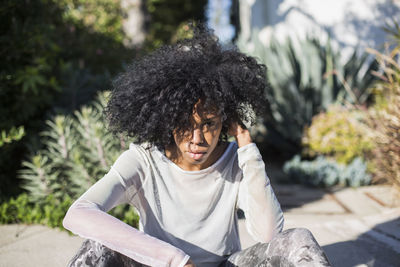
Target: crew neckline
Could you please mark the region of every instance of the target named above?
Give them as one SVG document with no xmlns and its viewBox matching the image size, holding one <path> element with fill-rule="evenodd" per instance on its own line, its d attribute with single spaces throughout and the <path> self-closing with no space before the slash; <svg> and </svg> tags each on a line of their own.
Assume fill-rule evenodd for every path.
<svg viewBox="0 0 400 267">
<path fill-rule="evenodd" d="M 193 175 L 206 173 L 215 168 L 225 159 L 232 149 L 232 148 L 235 143 L 236 142 L 229 142 L 224 152 L 218 160 L 208 167 L 207 168 L 195 171 L 191 171 L 185 170 L 180 167 L 169 159 L 158 147 L 154 147 L 156 152 L 161 158 L 172 166 L 177 170 L 183 173 Z"/>
</svg>

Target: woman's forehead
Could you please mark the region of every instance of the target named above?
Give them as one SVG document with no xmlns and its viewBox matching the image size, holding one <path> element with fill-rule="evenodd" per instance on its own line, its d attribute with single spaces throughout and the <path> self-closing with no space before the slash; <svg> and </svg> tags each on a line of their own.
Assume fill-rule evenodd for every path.
<svg viewBox="0 0 400 267">
<path fill-rule="evenodd" d="M 197 123 L 205 121 L 213 120 L 217 120 L 220 119 L 221 116 L 215 113 L 204 113 L 200 114 L 196 112 L 195 112 L 192 117 L 193 121 Z"/>
<path fill-rule="evenodd" d="M 220 117 L 220 115 L 219 115 L 216 107 L 211 105 L 210 106 L 206 105 L 203 104 L 205 103 L 201 100 L 199 100 L 194 106 L 193 110 L 192 119 L 196 122 L 207 120 L 219 119 Z"/>
<path fill-rule="evenodd" d="M 215 103 L 212 103 L 211 101 L 204 99 L 199 99 L 195 104 L 193 107 L 193 114 L 197 113 L 201 116 L 203 117 L 209 114 L 216 115 L 218 115 L 218 109 Z"/>
</svg>

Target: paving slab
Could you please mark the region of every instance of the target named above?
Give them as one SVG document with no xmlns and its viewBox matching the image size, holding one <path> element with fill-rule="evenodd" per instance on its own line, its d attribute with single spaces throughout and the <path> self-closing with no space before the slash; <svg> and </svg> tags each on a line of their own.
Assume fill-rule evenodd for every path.
<svg viewBox="0 0 400 267">
<path fill-rule="evenodd" d="M 375 185 L 371 186 L 367 186 L 358 188 L 358 190 L 364 194 L 371 199 L 375 201 L 379 204 L 384 207 L 394 208 L 395 207 L 400 207 L 400 192 L 393 187 L 394 186 L 386 185 Z"/>
<path fill-rule="evenodd" d="M 386 212 L 385 214 L 376 214 L 373 216 L 361 217 L 355 214 L 329 215 L 304 215 L 296 213 L 285 213 L 285 225 L 284 230 L 299 227 L 309 229 L 326 253 L 333 267 L 347 267 L 360 266 L 383 267 L 398 267 L 400 262 L 400 239 L 396 237 L 400 231 L 400 208 Z M 239 221 L 239 231 L 241 235 L 241 241 L 243 249 L 256 243 L 247 232 L 244 220 Z"/>
<path fill-rule="evenodd" d="M 350 188 L 331 190 L 311 189 L 298 185 L 279 185 L 274 187 L 285 214 L 285 229 L 301 227 L 309 229 L 323 248 L 331 262 L 333 266 L 342 267 L 364 266 L 385 267 L 400 267 L 400 208 L 392 194 L 393 190 L 387 186 L 375 186 L 356 188 Z M 239 225 L 241 235 L 242 247 L 252 246 L 255 242 L 247 233 L 243 221 Z"/>
<path fill-rule="evenodd" d="M 68 262 L 76 252 L 82 243 L 82 239 L 76 236 L 70 236 L 67 232 L 49 228 L 41 225 L 0 225 L 0 267 L 16 267 L 27 266 L 56 267 L 66 266 Z"/>
<path fill-rule="evenodd" d="M 334 193 L 337 200 L 348 208 L 352 213 L 360 215 L 365 215 L 378 213 L 385 208 L 378 203 L 372 199 L 368 197 L 361 191 L 356 189 L 350 188 L 351 189 L 340 190 Z"/>
<path fill-rule="evenodd" d="M 279 201 L 284 212 L 296 213 L 303 214 L 324 214 L 328 215 L 345 214 L 351 212 L 348 208 L 340 202 L 334 197 L 334 193 L 332 193 L 326 190 L 315 188 L 310 188 L 305 186 L 299 185 L 274 185 L 273 187 Z"/>
</svg>

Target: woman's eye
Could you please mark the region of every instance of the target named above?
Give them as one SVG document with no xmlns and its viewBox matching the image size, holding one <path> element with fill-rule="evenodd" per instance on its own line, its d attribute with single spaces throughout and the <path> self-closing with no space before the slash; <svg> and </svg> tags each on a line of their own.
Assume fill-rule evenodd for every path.
<svg viewBox="0 0 400 267">
<path fill-rule="evenodd" d="M 206 131 L 211 129 L 215 127 L 216 123 L 212 121 L 208 121 L 210 122 L 205 122 L 203 125 L 203 129 L 206 130 Z"/>
</svg>

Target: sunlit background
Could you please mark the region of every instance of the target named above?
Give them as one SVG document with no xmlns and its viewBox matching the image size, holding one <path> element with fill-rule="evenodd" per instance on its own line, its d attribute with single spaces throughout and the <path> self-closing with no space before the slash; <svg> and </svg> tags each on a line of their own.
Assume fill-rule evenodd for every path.
<svg viewBox="0 0 400 267">
<path fill-rule="evenodd" d="M 61 223 L 66 211 L 73 201 L 105 174 L 118 156 L 133 141 L 125 136 L 113 137 L 105 126 L 102 112 L 107 100 L 112 78 L 127 67 L 129 63 L 165 44 L 170 44 L 191 36 L 189 25 L 202 21 L 212 28 L 224 46 L 234 45 L 267 66 L 270 87 L 264 92 L 269 102 L 268 111 L 251 130 L 254 139 L 262 152 L 270 179 L 285 212 L 286 227 L 305 227 L 310 229 L 322 245 L 334 266 L 398 266 L 400 259 L 400 39 L 400 0 L 201 0 L 196 1 L 174 0 L 4 0 L 0 7 L 1 32 L 0 43 L 0 228 L 0 266 L 64 266 L 82 241 L 78 238 L 67 235 Z M 138 217 L 131 207 L 120 206 L 110 213 L 137 227 Z M 247 246 L 253 242 L 242 229 L 242 245 Z"/>
</svg>

